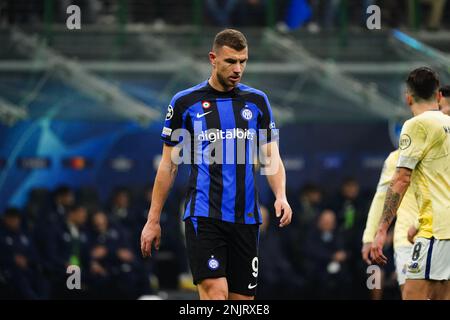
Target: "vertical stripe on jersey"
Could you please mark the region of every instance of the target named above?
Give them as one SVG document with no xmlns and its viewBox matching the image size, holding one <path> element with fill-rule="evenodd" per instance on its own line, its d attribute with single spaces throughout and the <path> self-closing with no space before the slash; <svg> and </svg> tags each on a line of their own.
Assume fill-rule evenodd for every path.
<svg viewBox="0 0 450 320">
<path fill-rule="evenodd" d="M 221 213 L 222 206 L 223 184 L 222 164 L 213 163 L 208 165 L 209 177 L 210 181 L 209 186 L 209 205 L 208 216 L 212 218 L 216 218 L 222 220 L 222 211 Z M 207 110 L 212 112 L 201 118 L 205 118 L 207 129 L 216 129 L 221 130 L 220 116 L 217 108 L 217 104 L 215 100 L 210 101 L 210 106 Z M 204 150 L 204 156 L 209 155 L 210 151 Z M 201 188 L 205 190 L 207 187 L 200 184 Z M 211 146 L 211 143 L 208 145 Z"/>
<path fill-rule="evenodd" d="M 239 152 L 238 147 L 235 155 L 236 167 L 236 185 L 235 214 L 235 223 L 245 223 L 246 195 L 246 167 L 245 160 L 243 164 L 237 162 L 240 157 L 236 154 Z M 233 100 L 233 109 L 236 128 L 239 128 L 243 130 L 248 129 L 248 121 L 242 118 L 241 113 L 242 110 L 245 106 L 245 102 L 240 99 L 238 100 Z M 244 155 L 246 156 L 247 152 L 247 141 L 245 141 L 245 151 Z M 236 143 L 238 146 L 238 139 L 236 139 Z"/>
<path fill-rule="evenodd" d="M 223 159 L 222 170 L 223 180 L 222 211 L 222 220 L 230 222 L 235 222 L 235 215 L 236 183 L 236 178 L 235 174 L 236 166 L 235 158 L 236 152 L 236 144 L 234 140 L 224 139 L 222 146 L 224 151 L 223 154 Z M 223 131 L 232 130 L 236 127 L 233 110 L 233 101 L 217 99 L 217 109 L 220 116 L 221 127 Z M 226 153 L 227 144 L 230 145 L 230 142 L 233 148 L 229 154 Z M 232 155 L 231 162 L 226 162 L 228 156 L 229 159 Z"/>
<path fill-rule="evenodd" d="M 193 135 L 193 125 L 191 116 L 188 111 L 185 119 L 186 128 L 191 134 L 191 144 L 190 149 L 191 153 L 190 157 L 191 161 L 191 171 L 189 176 L 188 191 L 186 201 L 184 219 L 188 217 L 193 215 L 195 211 L 195 203 L 197 184 L 198 169 L 194 164 L 193 166 L 194 160 L 194 140 L 192 139 Z"/>
<path fill-rule="evenodd" d="M 253 140 L 247 140 L 245 174 L 246 178 L 245 179 L 246 182 L 245 187 L 246 191 L 245 210 L 245 224 L 255 224 L 259 219 L 259 214 L 256 203 L 257 203 L 255 185 L 256 187 L 255 178 L 255 174 L 253 162 L 254 160 L 255 153 L 257 150 L 257 127 L 258 109 L 255 105 L 248 103 L 247 106 L 252 112 L 253 116 L 251 120 L 248 123 L 248 128 L 254 133 Z"/>
<path fill-rule="evenodd" d="M 196 189 L 195 189 L 190 208 L 190 216 L 208 216 L 209 208 L 209 195 L 208 191 L 211 183 L 208 165 L 204 163 L 203 157 L 203 153 L 208 151 L 208 142 L 206 141 L 195 143 L 198 134 L 203 130 L 203 131 L 207 129 L 207 125 L 204 117 L 198 118 L 196 114 L 203 114 L 203 109 L 200 101 L 190 108 L 190 116 L 192 120 L 192 125 L 194 134 L 191 135 L 191 143 L 192 147 L 191 152 L 195 153 L 195 158 L 192 156 L 196 162 L 192 163 L 192 172 L 191 174 L 196 176 Z"/>
</svg>

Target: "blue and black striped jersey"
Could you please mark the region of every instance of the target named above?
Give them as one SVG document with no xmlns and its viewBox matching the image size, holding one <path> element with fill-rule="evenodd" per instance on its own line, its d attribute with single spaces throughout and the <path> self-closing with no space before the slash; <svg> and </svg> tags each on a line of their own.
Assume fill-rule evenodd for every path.
<svg viewBox="0 0 450 320">
<path fill-rule="evenodd" d="M 194 216 L 214 218 L 233 223 L 252 224 L 262 223 L 256 186 L 256 172 L 255 168 L 258 145 L 276 140 L 278 136 L 269 101 L 263 92 L 241 84 L 228 92 L 220 92 L 211 87 L 207 80 L 194 87 L 177 93 L 170 103 L 161 137 L 165 144 L 183 146 L 183 155 L 191 167 L 184 219 Z"/>
</svg>

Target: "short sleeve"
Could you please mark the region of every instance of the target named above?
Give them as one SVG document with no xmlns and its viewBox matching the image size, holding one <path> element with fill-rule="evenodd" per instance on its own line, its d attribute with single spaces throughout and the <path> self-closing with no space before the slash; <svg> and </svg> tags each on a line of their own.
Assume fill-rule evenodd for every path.
<svg viewBox="0 0 450 320">
<path fill-rule="evenodd" d="M 175 135 L 173 139 L 172 136 L 176 130 L 184 128 L 185 126 L 183 118 L 183 108 L 177 102 L 176 95 L 171 101 L 167 109 L 164 125 L 163 130 L 162 128 L 161 138 L 166 144 L 171 145 L 177 145 L 180 141 L 180 135 Z"/>
<path fill-rule="evenodd" d="M 425 129 L 421 123 L 413 118 L 413 119 L 406 121 L 402 129 L 399 142 L 400 155 L 398 160 L 397 167 L 404 167 L 413 170 L 417 165 L 424 157 L 427 146 L 427 134 Z"/>
<path fill-rule="evenodd" d="M 259 133 L 258 135 L 260 140 L 263 144 L 278 140 L 279 136 L 278 130 L 276 126 L 272 111 L 267 95 L 263 93 L 263 98 L 262 106 L 260 106 L 262 113 L 260 120 L 259 126 Z"/>
</svg>

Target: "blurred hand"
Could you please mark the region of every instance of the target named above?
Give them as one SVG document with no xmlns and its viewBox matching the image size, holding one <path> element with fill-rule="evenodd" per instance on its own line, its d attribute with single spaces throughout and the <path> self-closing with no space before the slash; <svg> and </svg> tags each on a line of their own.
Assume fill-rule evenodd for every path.
<svg viewBox="0 0 450 320">
<path fill-rule="evenodd" d="M 334 261 L 338 262 L 342 262 L 346 260 L 347 256 L 345 252 L 346 251 L 341 250 L 339 251 L 338 251 L 334 254 L 333 259 Z"/>
<path fill-rule="evenodd" d="M 380 230 L 378 231 L 377 231 L 376 235 L 371 247 L 370 254 L 372 261 L 382 266 L 386 264 L 388 259 L 384 256 L 383 251 L 383 247 L 386 240 L 386 231 L 382 231 Z"/>
<path fill-rule="evenodd" d="M 161 228 L 159 223 L 151 222 L 147 221 L 142 231 L 141 236 L 141 248 L 142 256 L 145 258 L 151 255 L 152 246 L 154 246 L 156 250 L 159 250 L 160 243 L 161 237 Z"/>
<path fill-rule="evenodd" d="M 408 229 L 407 233 L 407 235 L 408 241 L 412 244 L 414 244 L 414 239 L 418 232 L 418 229 L 414 227 L 416 226 L 412 226 Z"/>
<path fill-rule="evenodd" d="M 95 274 L 96 275 L 100 275 L 104 276 L 108 273 L 107 272 L 98 262 L 92 262 L 91 267 L 91 273 Z"/>
<path fill-rule="evenodd" d="M 367 263 L 369 266 L 372 263 L 370 259 L 369 260 L 369 255 L 372 244 L 372 242 L 367 242 L 369 243 L 364 243 L 362 248 L 361 253 L 363 261 Z"/>
<path fill-rule="evenodd" d="M 16 254 L 14 257 L 15 262 L 17 266 L 21 269 L 26 269 L 28 266 L 28 261 L 26 257 L 20 254 Z"/>
<path fill-rule="evenodd" d="M 103 245 L 96 245 L 91 251 L 91 257 L 95 259 L 100 259 L 104 258 L 107 254 L 108 252 L 107 248 Z"/>
<path fill-rule="evenodd" d="M 291 223 L 292 215 L 292 210 L 289 204 L 286 199 L 277 199 L 274 204 L 276 215 L 277 218 L 281 218 L 280 221 L 279 227 L 283 227 L 288 225 Z"/>
<path fill-rule="evenodd" d="M 126 262 L 130 262 L 134 260 L 134 255 L 130 250 L 125 248 L 122 248 L 117 250 L 117 256 L 121 261 Z"/>
</svg>

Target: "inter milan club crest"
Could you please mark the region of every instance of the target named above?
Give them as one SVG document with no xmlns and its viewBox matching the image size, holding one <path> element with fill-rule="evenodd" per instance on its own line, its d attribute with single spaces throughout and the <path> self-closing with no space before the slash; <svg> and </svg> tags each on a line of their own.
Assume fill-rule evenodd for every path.
<svg viewBox="0 0 450 320">
<path fill-rule="evenodd" d="M 211 105 L 210 102 L 206 101 L 202 101 L 202 106 L 204 109 L 208 109 Z"/>
<path fill-rule="evenodd" d="M 219 265 L 219 261 L 215 258 L 213 257 L 215 256 L 211 256 L 211 257 L 208 261 L 208 268 L 213 271 L 218 269 L 220 264 Z"/>
<path fill-rule="evenodd" d="M 251 110 L 247 108 L 245 108 L 241 110 L 241 115 L 243 119 L 248 121 L 252 119 L 253 115 Z"/>
</svg>

